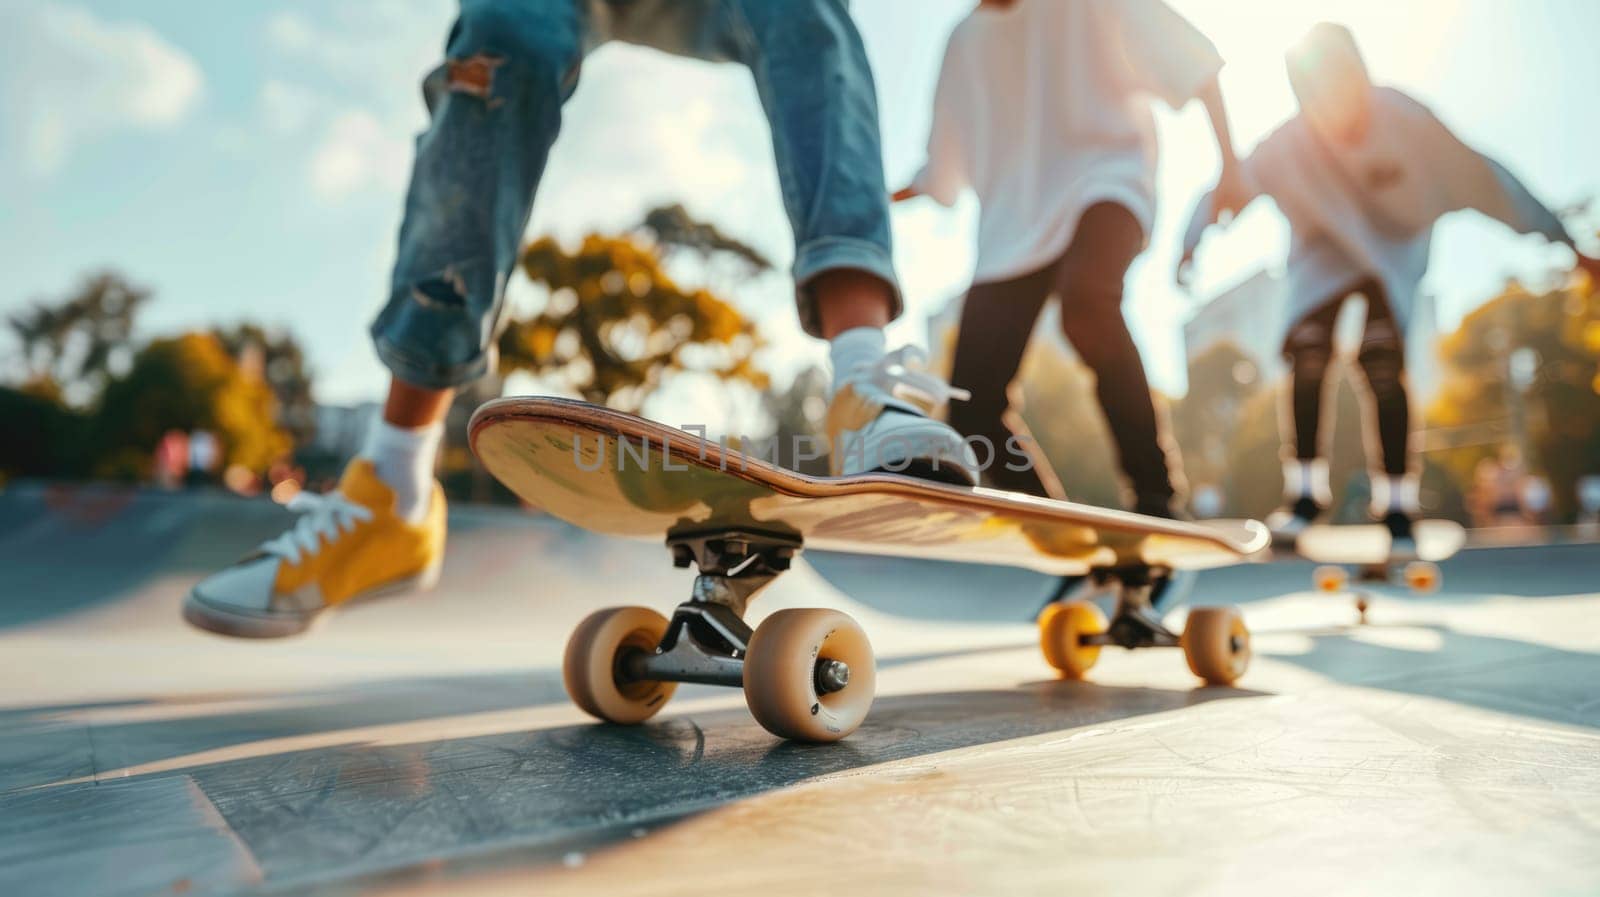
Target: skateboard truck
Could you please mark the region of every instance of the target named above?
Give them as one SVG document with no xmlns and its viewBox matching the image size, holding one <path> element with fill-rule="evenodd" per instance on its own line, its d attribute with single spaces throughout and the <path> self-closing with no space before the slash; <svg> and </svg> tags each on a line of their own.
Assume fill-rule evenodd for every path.
<svg viewBox="0 0 1600 897">
<path fill-rule="evenodd" d="M 674 534 L 666 541 L 678 568 L 699 567 L 689 600 L 677 607 L 659 644 L 651 653 L 636 649 L 618 656 L 619 681 L 671 681 L 742 687 L 744 676 L 744 661 L 753 632 L 742 618 L 752 597 L 788 568 L 803 543 L 793 536 L 743 531 L 721 531 L 698 534 Z M 850 668 L 842 661 L 819 659 L 812 675 L 819 696 L 843 690 L 849 682 Z"/>
<path fill-rule="evenodd" d="M 1095 569 L 1091 574 L 1097 584 L 1103 586 L 1116 585 L 1117 604 L 1106 632 L 1084 635 L 1081 642 L 1086 645 L 1115 646 L 1129 649 L 1147 647 L 1172 647 L 1180 645 L 1180 637 L 1162 623 L 1151 602 L 1157 574 L 1170 575 L 1170 570 L 1140 564 Z"/>
<path fill-rule="evenodd" d="M 1098 589 L 1116 588 L 1116 607 L 1109 623 L 1096 605 L 1083 598 L 1056 601 L 1046 606 L 1039 616 L 1040 642 L 1046 661 L 1066 678 L 1081 678 L 1097 661 L 1102 648 L 1112 646 L 1130 649 L 1153 647 L 1181 647 L 1191 671 L 1211 685 L 1230 685 L 1242 675 L 1251 657 L 1249 632 L 1236 608 L 1219 606 L 1192 607 L 1181 634 L 1166 627 L 1150 598 L 1160 577 L 1172 575 L 1170 568 L 1140 563 L 1128 563 L 1091 569 L 1087 575 Z"/>
</svg>

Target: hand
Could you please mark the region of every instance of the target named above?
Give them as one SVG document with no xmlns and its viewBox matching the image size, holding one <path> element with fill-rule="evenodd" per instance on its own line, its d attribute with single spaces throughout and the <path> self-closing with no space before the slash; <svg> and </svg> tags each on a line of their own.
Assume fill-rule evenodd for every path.
<svg viewBox="0 0 1600 897">
<path fill-rule="evenodd" d="M 1175 269 L 1175 281 L 1178 286 L 1186 290 L 1190 287 L 1193 279 L 1194 257 L 1193 252 L 1185 252 L 1180 259 Z"/>
<path fill-rule="evenodd" d="M 896 191 L 891 196 L 891 203 L 898 203 L 918 197 L 922 195 L 921 191 L 914 186 L 908 185 Z"/>
<path fill-rule="evenodd" d="M 1237 166 L 1224 164 L 1216 186 L 1211 193 L 1211 221 L 1225 224 L 1245 207 L 1250 201 L 1249 191 Z"/>
</svg>

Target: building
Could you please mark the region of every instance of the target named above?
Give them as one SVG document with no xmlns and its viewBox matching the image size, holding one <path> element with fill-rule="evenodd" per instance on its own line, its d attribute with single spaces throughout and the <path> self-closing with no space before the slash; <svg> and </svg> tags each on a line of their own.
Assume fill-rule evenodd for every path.
<svg viewBox="0 0 1600 897">
<path fill-rule="evenodd" d="M 1186 357 L 1189 364 L 1219 344 L 1231 343 L 1250 359 L 1264 378 L 1270 381 L 1284 374 L 1286 369 L 1281 353 L 1286 305 L 1284 293 L 1286 286 L 1282 277 L 1266 270 L 1261 270 L 1206 302 L 1183 327 Z"/>
<path fill-rule="evenodd" d="M 1183 328 L 1187 362 L 1191 363 L 1219 343 L 1230 342 L 1250 359 L 1268 382 L 1283 376 L 1287 371 L 1281 350 L 1286 328 L 1287 284 L 1281 275 L 1262 269 L 1231 288 L 1226 289 L 1201 306 Z M 1408 324 L 1406 355 L 1412 402 L 1425 403 L 1438 388 L 1436 301 L 1432 293 L 1420 292 Z M 1365 319 L 1365 301 L 1359 297 L 1347 302 L 1337 322 L 1335 343 L 1341 356 L 1357 352 Z"/>
</svg>

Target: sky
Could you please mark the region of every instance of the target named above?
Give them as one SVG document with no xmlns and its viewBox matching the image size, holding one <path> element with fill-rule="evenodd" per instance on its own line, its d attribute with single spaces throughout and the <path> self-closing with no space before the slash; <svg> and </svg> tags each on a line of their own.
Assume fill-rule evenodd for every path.
<svg viewBox="0 0 1600 897">
<path fill-rule="evenodd" d="M 385 298 L 414 136 L 426 123 L 417 85 L 440 60 L 453 0 L 285 0 L 267 4 L 196 3 L 191 0 L 27 0 L 0 4 L 0 251 L 6 270 L 0 316 L 65 292 L 89 272 L 114 268 L 157 293 L 139 327 L 146 337 L 247 319 L 293 330 L 307 347 L 323 402 L 377 398 L 387 381 L 364 332 Z M 1375 79 L 1416 95 L 1472 145 L 1502 161 L 1550 205 L 1560 207 L 1600 194 L 1599 4 L 1588 0 L 1178 0 L 1172 4 L 1213 39 L 1227 62 L 1221 81 L 1242 152 L 1295 109 L 1282 69 L 1282 51 L 1319 18 L 1347 23 L 1360 41 Z M 764 121 L 747 71 L 612 44 L 588 58 L 536 202 L 528 236 L 623 229 L 655 205 L 676 201 L 787 265 L 793 254 Z M 1200 299 L 1262 268 L 1281 269 L 1287 234 L 1272 208 L 1262 203 L 1204 249 L 1194 297 L 1171 284 L 1180 228 L 1191 204 L 1214 180 L 1217 154 L 1198 103 L 1176 113 L 1160 107 L 1160 209 L 1152 245 L 1131 272 L 1126 310 L 1156 386 L 1171 393 L 1185 389 L 1180 325 Z M 906 181 L 922 162 L 934 81 L 946 38 L 972 0 L 857 0 L 852 6 L 877 76 L 889 186 Z M 894 237 L 909 313 L 890 338 L 921 341 L 924 318 L 968 286 L 977 206 L 970 197 L 951 210 L 921 199 L 894 209 Z M 1427 288 L 1439 297 L 1441 325 L 1450 327 L 1512 275 L 1543 276 L 1571 256 L 1469 214 L 1440 226 Z M 825 356 L 825 347 L 799 333 L 788 279 L 775 275 L 750 284 L 733 297 L 765 330 L 768 365 L 782 376 Z"/>
</svg>

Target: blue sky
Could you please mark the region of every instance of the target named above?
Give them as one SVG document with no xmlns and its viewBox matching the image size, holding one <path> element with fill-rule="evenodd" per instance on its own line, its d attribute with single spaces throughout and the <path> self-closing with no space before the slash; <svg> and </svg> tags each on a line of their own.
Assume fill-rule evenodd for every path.
<svg viewBox="0 0 1600 897">
<path fill-rule="evenodd" d="M 385 294 L 413 134 L 425 123 L 416 85 L 438 58 L 454 7 L 451 0 L 230 3 L 29 0 L 0 9 L 0 242 L 8 268 L 0 315 L 66 289 L 88 271 L 113 267 L 158 291 L 142 327 L 147 336 L 247 318 L 293 329 L 307 345 L 326 401 L 375 397 L 386 379 L 363 334 Z M 1456 2 L 1240 0 L 1224 3 L 1181 0 L 1174 4 L 1214 39 L 1228 61 L 1223 83 L 1243 150 L 1294 110 L 1282 73 L 1281 51 L 1318 17 L 1351 25 L 1377 79 L 1416 94 L 1471 143 L 1500 159 L 1554 206 L 1600 193 L 1600 104 L 1593 92 L 1600 79 L 1600 5 L 1586 0 L 1463 0 Z M 567 236 L 628 225 L 651 205 L 674 200 L 786 261 L 792 255 L 764 122 L 745 71 L 674 59 L 636 48 L 606 47 L 590 58 L 550 164 L 530 232 Z M 1213 176 L 1216 156 L 1198 108 L 1162 113 L 1162 206 L 1153 245 L 1131 276 L 1128 311 L 1156 383 L 1173 392 L 1184 388 L 1179 328 L 1193 301 L 1169 282 L 1179 221 Z M 854 7 L 879 80 L 889 181 L 903 182 L 921 162 L 935 69 L 949 30 L 971 6 L 970 0 L 857 0 Z M 1458 215 L 1440 229 L 1431 281 L 1446 325 L 1492 294 L 1508 273 L 1544 273 L 1568 257 L 1489 222 Z M 915 320 L 963 290 L 972 259 L 973 202 L 948 211 L 921 200 L 896 210 L 897 258 Z M 1281 261 L 1286 239 L 1274 212 L 1260 207 L 1202 256 L 1200 296 Z M 798 334 L 783 277 L 742 290 L 737 301 L 760 320 L 773 342 L 769 362 L 781 372 L 822 357 L 822 348 Z M 920 324 L 909 319 L 898 335 L 920 340 Z"/>
</svg>

